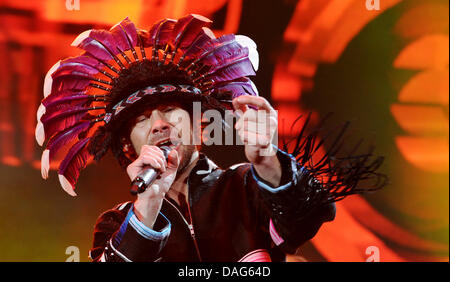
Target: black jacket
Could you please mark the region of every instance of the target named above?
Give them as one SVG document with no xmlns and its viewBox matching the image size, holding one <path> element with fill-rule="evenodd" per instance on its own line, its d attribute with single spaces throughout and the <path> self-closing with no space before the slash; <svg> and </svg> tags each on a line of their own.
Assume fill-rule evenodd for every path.
<svg viewBox="0 0 450 282">
<path fill-rule="evenodd" d="M 316 234 L 323 222 L 334 220 L 335 213 L 335 203 L 310 205 L 310 199 L 327 196 L 320 183 L 308 175 L 307 170 L 299 166 L 293 157 L 278 149 L 277 156 L 282 167 L 281 186 L 272 188 L 257 175 L 251 164 L 245 163 L 235 165 L 225 170 L 219 168 L 202 153 L 188 178 L 188 196 L 189 208 L 178 207 L 176 203 L 169 199 L 164 199 L 161 211 L 154 226 L 154 230 L 150 230 L 137 220 L 133 212 L 133 202 L 125 203 L 105 212 L 99 217 L 95 226 L 93 247 L 90 252 L 90 257 L 95 261 L 224 261 L 229 262 L 238 261 L 248 254 L 256 250 L 266 250 L 272 261 L 284 261 L 286 253 L 294 253 L 297 248 Z"/>
</svg>

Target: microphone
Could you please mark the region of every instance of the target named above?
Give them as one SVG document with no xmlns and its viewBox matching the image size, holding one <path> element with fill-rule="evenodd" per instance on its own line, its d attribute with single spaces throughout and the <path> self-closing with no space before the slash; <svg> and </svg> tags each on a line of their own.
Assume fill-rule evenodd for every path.
<svg viewBox="0 0 450 282">
<path fill-rule="evenodd" d="M 145 167 L 136 177 L 131 184 L 130 192 L 132 195 L 136 195 L 145 191 L 147 187 L 151 185 L 160 174 L 160 171 L 154 169 L 150 167 Z M 160 148 L 163 152 L 165 159 L 167 160 L 169 152 L 173 149 L 167 146 L 161 146 Z"/>
</svg>

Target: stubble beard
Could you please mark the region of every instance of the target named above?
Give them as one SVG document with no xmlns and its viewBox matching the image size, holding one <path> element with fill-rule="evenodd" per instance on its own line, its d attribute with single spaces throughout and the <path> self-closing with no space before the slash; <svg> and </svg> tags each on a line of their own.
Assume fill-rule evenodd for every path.
<svg viewBox="0 0 450 282">
<path fill-rule="evenodd" d="M 193 154 L 196 150 L 196 146 L 194 145 L 183 145 L 183 151 L 181 161 L 179 167 L 178 165 L 177 173 L 178 175 L 182 174 L 189 165 Z"/>
</svg>

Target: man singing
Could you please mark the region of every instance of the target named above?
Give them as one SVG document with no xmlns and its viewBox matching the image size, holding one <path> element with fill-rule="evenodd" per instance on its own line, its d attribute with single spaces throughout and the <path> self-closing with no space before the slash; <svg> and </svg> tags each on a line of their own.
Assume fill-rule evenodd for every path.
<svg viewBox="0 0 450 282">
<path fill-rule="evenodd" d="M 44 98 L 38 111 L 37 140 L 41 146 L 47 140 L 41 161 L 43 178 L 48 177 L 49 163 L 63 147 L 68 152 L 60 163 L 58 173 L 62 187 L 72 196 L 80 172 L 90 157 L 100 160 L 110 148 L 132 181 L 145 172 L 153 169 L 159 176 L 137 194 L 135 201 L 123 203 L 103 213 L 96 223 L 91 258 L 96 261 L 284 261 L 286 253 L 295 253 L 296 249 L 315 235 L 324 222 L 333 220 L 335 215 L 335 201 L 352 194 L 380 188 L 384 185 L 383 176 L 376 172 L 382 161 L 379 157 L 372 161 L 370 153 L 338 156 L 342 142 L 340 134 L 320 158 L 313 157 L 323 147 L 316 131 L 301 130 L 291 155 L 280 149 L 273 142 L 277 124 L 277 113 L 265 98 L 259 97 L 255 86 L 248 77 L 254 75 L 258 67 L 258 54 L 254 42 L 246 36 L 225 35 L 217 39 L 208 27 L 212 21 L 198 15 L 189 15 L 177 20 L 163 19 L 147 31 L 138 29 L 127 19 L 107 30 L 89 30 L 79 35 L 72 44 L 85 51 L 80 55 L 60 61 L 51 68 L 44 83 Z M 222 116 L 221 125 L 225 130 L 234 129 L 244 145 L 247 161 L 222 170 L 202 152 L 198 136 L 203 129 L 201 113 L 216 111 Z M 230 111 L 238 118 L 234 126 L 225 117 Z M 366 184 L 368 179 L 376 179 L 375 184 Z M 359 185 L 363 179 L 366 187 Z"/>
</svg>

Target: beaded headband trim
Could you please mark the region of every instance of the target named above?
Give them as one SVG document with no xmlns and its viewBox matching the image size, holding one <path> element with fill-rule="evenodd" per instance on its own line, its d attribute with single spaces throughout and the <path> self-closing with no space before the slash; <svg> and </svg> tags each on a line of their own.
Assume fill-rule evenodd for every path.
<svg viewBox="0 0 450 282">
<path fill-rule="evenodd" d="M 109 123 L 111 119 L 115 117 L 124 109 L 131 106 L 136 102 L 147 96 L 152 95 L 159 93 L 171 93 L 178 92 L 187 93 L 195 95 L 197 94 L 201 94 L 201 90 L 193 86 L 187 85 L 180 85 L 164 84 L 159 85 L 151 86 L 139 90 L 133 93 L 126 98 L 117 103 L 110 111 L 106 113 L 103 119 L 105 123 Z"/>
</svg>

